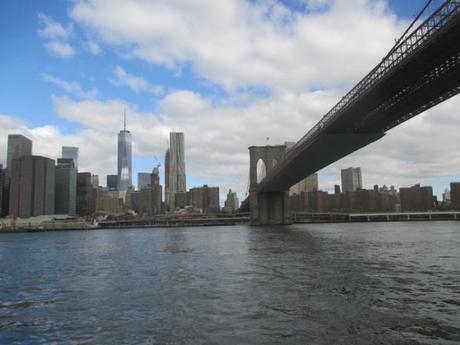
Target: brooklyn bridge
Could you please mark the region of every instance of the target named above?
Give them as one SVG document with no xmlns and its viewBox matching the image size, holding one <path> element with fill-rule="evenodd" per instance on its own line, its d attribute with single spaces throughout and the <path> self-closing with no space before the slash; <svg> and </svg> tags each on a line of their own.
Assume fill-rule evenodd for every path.
<svg viewBox="0 0 460 345">
<path fill-rule="evenodd" d="M 354 87 L 312 128 L 288 151 L 285 146 L 253 146 L 249 148 L 250 158 L 249 195 L 242 205 L 242 209 L 250 210 L 251 225 L 271 224 L 287 224 L 291 222 L 288 204 L 288 192 L 290 187 L 304 178 L 355 151 L 368 145 L 384 136 L 387 131 L 455 95 L 460 92 L 460 0 L 433 1 L 429 0 L 385 57 Z M 258 182 L 257 166 L 260 159 L 265 166 L 266 176 Z"/>
</svg>

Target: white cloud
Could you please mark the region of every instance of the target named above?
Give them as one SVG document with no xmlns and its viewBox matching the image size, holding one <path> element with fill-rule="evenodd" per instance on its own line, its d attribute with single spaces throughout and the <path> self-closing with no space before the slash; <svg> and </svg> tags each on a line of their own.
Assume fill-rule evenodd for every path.
<svg viewBox="0 0 460 345">
<path fill-rule="evenodd" d="M 98 43 L 92 40 L 88 40 L 90 41 L 87 41 L 87 48 L 90 52 L 92 54 L 96 56 L 98 56 L 102 54 L 102 50 Z"/>
<path fill-rule="evenodd" d="M 40 28 L 38 32 L 40 37 L 45 40 L 45 47 L 51 54 L 59 57 L 66 58 L 72 57 L 75 53 L 74 48 L 70 45 L 68 41 L 71 35 L 72 31 L 72 26 L 64 27 L 59 23 L 55 21 L 50 17 L 41 13 L 38 15 L 40 24 Z"/>
<path fill-rule="evenodd" d="M 404 24 L 388 12 L 382 1 L 346 0 L 337 0 L 331 3 L 328 11 L 314 12 L 307 14 L 292 11 L 280 4 L 266 1 L 250 2 L 239 0 L 205 1 L 125 1 L 115 8 L 109 0 L 86 0 L 77 2 L 70 13 L 76 22 L 94 32 L 109 45 L 126 48 L 133 56 L 152 63 L 180 69 L 184 64 L 190 64 L 196 74 L 222 86 L 229 90 L 251 86 L 262 86 L 277 90 L 300 92 L 314 88 L 344 86 L 348 87 L 378 62 L 402 31 Z"/>
<path fill-rule="evenodd" d="M 143 78 L 129 73 L 125 71 L 122 67 L 116 66 L 113 72 L 117 78 L 111 81 L 116 85 L 122 85 L 126 86 L 130 88 L 136 92 L 147 92 L 152 93 L 155 95 L 159 95 L 163 93 L 163 88 L 158 85 L 153 85 Z"/>
<path fill-rule="evenodd" d="M 50 17 L 41 13 L 38 15 L 41 26 L 39 30 L 39 35 L 44 38 L 52 40 L 59 39 L 68 39 L 73 27 L 69 26 L 65 29 L 61 24 L 56 22 Z"/>
<path fill-rule="evenodd" d="M 387 1 L 361 0 L 311 0 L 303 2 L 312 9 L 321 9 L 307 13 L 296 12 L 276 2 L 232 0 L 210 1 L 157 1 L 127 0 L 114 7 L 110 0 L 81 0 L 74 3 L 70 13 L 74 21 L 107 49 L 114 48 L 133 58 L 168 67 L 178 71 L 189 65 L 199 78 L 220 85 L 231 92 L 228 98 L 219 100 L 188 90 L 179 90 L 160 97 L 158 108 L 150 113 L 139 111 L 136 106 L 120 99 L 92 100 L 53 96 L 53 102 L 57 115 L 80 124 L 84 129 L 71 136 L 64 136 L 50 128 L 38 128 L 33 135 L 54 135 L 55 139 L 46 141 L 55 145 L 69 144 L 81 147 L 83 168 L 102 175 L 116 172 L 116 134 L 122 125 L 123 108 L 128 110 L 128 127 L 133 134 L 135 155 L 150 157 L 163 157 L 169 130 L 185 131 L 187 174 L 221 187 L 221 194 L 230 187 L 243 196 L 248 176 L 248 145 L 266 145 L 266 138 L 270 137 L 269 145 L 297 140 L 321 118 L 357 80 L 363 76 L 383 57 L 407 24 L 398 20 L 386 7 Z M 417 182 L 425 183 L 434 177 L 458 176 L 460 169 L 458 138 L 460 98 L 456 97 L 389 132 L 385 138 L 343 159 L 320 172 L 320 185 L 324 188 L 340 182 L 340 169 L 349 166 L 362 166 L 366 188 L 378 184 L 410 185 Z M 143 77 L 134 75 L 117 66 L 114 71 L 114 82 L 140 92 L 155 93 L 152 84 Z M 262 98 L 249 90 L 260 87 L 272 91 L 270 98 Z M 57 26 L 48 37 L 66 38 Z M 44 141 L 37 147 L 45 147 Z"/>
<path fill-rule="evenodd" d="M 69 82 L 58 78 L 49 74 L 44 73 L 42 76 L 43 80 L 49 82 L 74 96 L 81 98 L 92 98 L 96 97 L 97 93 L 98 93 L 96 89 L 92 89 L 88 91 L 84 91 L 79 83 L 75 82 Z"/>
</svg>

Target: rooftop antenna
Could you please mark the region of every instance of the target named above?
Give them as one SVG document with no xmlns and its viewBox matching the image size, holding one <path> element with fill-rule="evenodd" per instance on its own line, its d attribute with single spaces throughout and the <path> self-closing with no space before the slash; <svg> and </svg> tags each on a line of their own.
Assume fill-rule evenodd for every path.
<svg viewBox="0 0 460 345">
<path fill-rule="evenodd" d="M 126 131 L 126 109 L 124 109 L 124 131 Z"/>
</svg>

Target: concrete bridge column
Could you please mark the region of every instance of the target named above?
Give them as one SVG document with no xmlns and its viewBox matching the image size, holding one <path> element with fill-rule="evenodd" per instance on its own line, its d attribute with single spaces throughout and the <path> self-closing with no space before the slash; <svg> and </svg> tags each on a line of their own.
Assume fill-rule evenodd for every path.
<svg viewBox="0 0 460 345">
<path fill-rule="evenodd" d="M 250 225 L 277 225 L 292 224 L 292 220 L 289 208 L 289 191 L 276 191 L 260 192 L 258 188 L 259 184 L 257 166 L 260 159 L 265 167 L 266 175 L 269 175 L 276 165 L 280 163 L 285 158 L 286 148 L 284 145 L 280 146 L 252 146 L 249 148 L 250 154 L 250 186 L 249 191 Z"/>
</svg>

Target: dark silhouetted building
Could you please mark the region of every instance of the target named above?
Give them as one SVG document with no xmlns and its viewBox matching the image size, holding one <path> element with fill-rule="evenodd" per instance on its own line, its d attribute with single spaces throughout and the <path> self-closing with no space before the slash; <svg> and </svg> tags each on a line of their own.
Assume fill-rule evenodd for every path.
<svg viewBox="0 0 460 345">
<path fill-rule="evenodd" d="M 432 187 L 430 186 L 426 186 L 422 187 L 418 184 L 411 187 L 405 188 L 400 188 L 400 195 L 401 211 L 405 212 L 408 211 L 413 211 L 422 212 L 429 211 L 434 209 L 434 205 Z"/>
<path fill-rule="evenodd" d="M 2 209 L 3 201 L 4 179 L 5 181 L 5 172 L 1 163 L 0 166 L 0 218 L 3 217 Z"/>
<path fill-rule="evenodd" d="M 0 192 L 1 196 L 0 207 L 0 217 L 4 217 L 8 216 L 9 212 L 9 179 L 8 170 L 3 168 L 1 169 L 0 170 Z"/>
<path fill-rule="evenodd" d="M 341 190 L 340 185 L 334 185 L 334 194 L 340 194 L 341 192 Z"/>
<path fill-rule="evenodd" d="M 168 148 L 165 153 L 165 172 L 164 170 L 165 178 L 164 182 L 165 188 L 165 200 L 166 210 L 169 210 L 170 198 L 170 190 L 169 186 L 170 180 L 169 181 L 170 169 L 170 152 Z"/>
<path fill-rule="evenodd" d="M 455 210 L 460 210 L 460 182 L 452 182 L 450 185 L 451 191 L 450 189 L 451 208 Z"/>
<path fill-rule="evenodd" d="M 77 174 L 77 200 L 76 207 L 78 215 L 83 217 L 90 216 L 95 212 L 95 208 L 96 190 L 92 187 L 91 180 L 91 173 L 87 172 L 83 172 Z"/>
<path fill-rule="evenodd" d="M 205 213 L 216 213 L 220 211 L 219 187 L 209 187 L 205 184 L 203 187 L 199 187 L 191 188 L 188 194 L 188 204 L 194 208 L 201 209 Z"/>
<path fill-rule="evenodd" d="M 113 190 L 117 189 L 118 177 L 117 175 L 107 175 L 107 188 Z"/>
<path fill-rule="evenodd" d="M 74 166 L 74 159 L 70 158 L 62 158 L 57 160 L 57 164 L 55 172 L 55 214 L 62 214 L 76 216 L 77 183 L 77 170 Z"/>
<path fill-rule="evenodd" d="M 35 216 L 54 214 L 55 208 L 55 161 L 46 157 L 38 156 L 22 156 L 11 161 L 10 174 L 10 189 L 9 214 L 13 217 L 27 218 Z"/>
<path fill-rule="evenodd" d="M 160 183 L 160 178 L 159 169 L 160 168 L 156 167 L 152 170 L 151 176 L 150 174 L 151 181 L 150 183 L 152 191 L 152 205 L 154 214 L 158 214 L 162 213 L 163 210 L 162 205 L 162 187 Z"/>
</svg>

